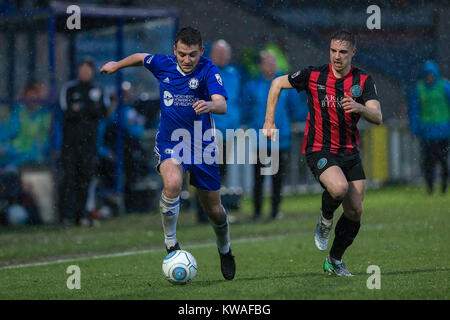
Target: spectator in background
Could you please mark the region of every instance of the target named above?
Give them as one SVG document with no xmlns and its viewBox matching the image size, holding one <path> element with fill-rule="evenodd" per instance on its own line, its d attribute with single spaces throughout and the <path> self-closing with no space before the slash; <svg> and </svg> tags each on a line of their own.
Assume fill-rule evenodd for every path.
<svg viewBox="0 0 450 320">
<path fill-rule="evenodd" d="M 132 205 L 132 187 L 139 177 L 146 176 L 149 170 L 146 159 L 144 150 L 140 142 L 145 130 L 145 117 L 137 112 L 132 106 L 133 100 L 130 83 L 125 81 L 122 85 L 123 106 L 119 109 L 118 104 L 119 102 L 116 94 L 112 95 L 110 107 L 108 108 L 107 117 L 99 122 L 97 139 L 97 143 L 99 159 L 99 175 L 101 179 L 101 183 L 103 187 L 114 189 L 116 186 L 116 167 L 118 159 L 117 149 L 118 145 L 118 129 L 121 132 L 122 156 L 124 175 L 125 179 L 124 184 L 124 194 L 125 206 L 128 212 Z"/>
<path fill-rule="evenodd" d="M 288 58 L 286 55 L 283 51 L 280 45 L 278 45 L 274 42 L 268 41 L 270 42 L 267 42 L 264 50 L 275 56 L 277 65 L 277 71 L 284 74 L 288 72 L 290 69 Z"/>
<path fill-rule="evenodd" d="M 50 109 L 48 107 L 41 105 L 40 99 L 42 98 L 41 91 L 41 84 L 33 82 L 27 85 L 24 92 L 24 103 L 19 104 L 14 106 L 12 118 L 13 126 L 17 131 L 17 135 L 12 139 L 8 154 L 9 152 L 10 165 L 17 166 L 24 164 L 45 164 L 49 162 L 50 142 L 50 133 L 52 117 Z"/>
<path fill-rule="evenodd" d="M 439 68 L 435 62 L 431 61 L 427 61 L 423 67 L 423 78 L 416 83 L 410 102 L 409 113 L 410 126 L 412 133 L 421 140 L 422 166 L 427 186 L 428 193 L 432 195 L 434 188 L 434 181 L 436 162 L 441 164 L 442 181 L 441 188 L 442 193 L 446 193 L 448 178 L 448 158 L 450 134 L 450 84 L 448 80 L 441 78 Z"/>
<path fill-rule="evenodd" d="M 307 97 L 305 92 L 301 92 L 298 94 L 288 94 L 288 103 L 289 115 L 291 122 L 304 123 L 305 124 L 308 112 Z M 264 51 L 266 51 L 275 56 L 276 60 L 277 67 L 277 71 L 283 74 L 288 73 L 290 69 L 289 60 L 287 56 L 282 49 L 284 45 L 280 39 L 276 39 L 275 42 L 270 41 L 266 43 Z"/>
<path fill-rule="evenodd" d="M 223 83 L 228 94 L 227 107 L 227 112 L 225 115 L 219 114 L 213 114 L 215 126 L 222 134 L 223 140 L 222 155 L 219 155 L 219 159 L 223 160 L 224 163 L 220 166 L 222 185 L 227 185 L 226 176 L 227 168 L 226 161 L 231 150 L 227 150 L 226 129 L 238 129 L 241 124 L 241 107 L 239 104 L 241 79 L 237 69 L 230 65 L 232 51 L 230 45 L 224 40 L 219 40 L 213 43 L 211 53 L 211 60 L 220 70 Z"/>
<path fill-rule="evenodd" d="M 238 129 L 241 124 L 241 111 L 239 103 L 241 82 L 241 78 L 237 69 L 230 64 L 232 56 L 232 50 L 230 45 L 225 40 L 221 39 L 214 42 L 212 45 L 210 56 L 212 62 L 218 67 L 224 86 L 228 93 L 227 110 L 227 114 L 213 114 L 215 128 L 221 132 L 223 140 L 217 142 L 219 147 L 218 150 L 223 152 L 217 156 L 223 163 L 219 164 L 221 177 L 222 186 L 228 187 L 227 182 L 227 170 L 230 166 L 226 164 L 234 159 L 228 159 L 232 150 L 227 149 L 226 129 Z M 201 223 L 208 221 L 206 215 L 203 211 L 197 199 L 198 219 Z M 232 223 L 237 220 L 233 215 L 228 215 L 229 222 Z M 231 209 L 227 205 L 225 200 L 223 203 L 227 211 Z"/>
<path fill-rule="evenodd" d="M 264 46 L 250 46 L 244 49 L 241 54 L 239 58 L 239 62 L 241 67 L 242 77 L 245 80 L 250 80 L 258 76 L 260 72 L 260 69 L 258 63 L 259 59 L 259 55 L 261 51 L 265 51 L 271 54 L 276 57 L 277 71 L 285 74 L 290 69 L 287 55 L 283 51 L 284 46 L 281 39 L 277 39 L 274 41 L 267 41 L 267 42 L 263 39 L 261 39 L 261 43 L 265 42 Z"/>
<path fill-rule="evenodd" d="M 265 121 L 267 94 L 270 88 L 272 80 L 279 75 L 277 68 L 275 56 L 267 51 L 261 51 L 259 55 L 259 62 L 260 74 L 254 79 L 248 82 L 245 87 L 244 94 L 246 113 L 247 116 L 245 121 L 248 125 L 248 127 L 257 130 L 261 129 Z M 281 194 L 283 173 L 287 164 L 291 142 L 291 126 L 288 110 L 289 92 L 283 92 L 280 97 L 275 117 L 277 123 L 279 123 L 279 151 L 279 168 L 278 172 L 272 176 L 272 196 L 271 219 L 278 219 L 283 216 L 279 211 L 279 206 L 281 202 Z M 258 221 L 261 217 L 263 192 L 263 181 L 264 177 L 261 173 L 262 164 L 258 156 L 257 163 L 254 167 L 254 185 L 253 192 L 254 214 L 253 219 Z M 269 151 L 271 146 L 269 141 L 267 147 Z M 258 140 L 258 150 L 260 144 Z M 259 150 L 255 151 L 259 154 Z M 270 155 L 270 151 L 266 154 Z"/>
<path fill-rule="evenodd" d="M 21 183 L 20 178 L 20 171 L 21 166 L 29 164 L 47 164 L 49 160 L 50 142 L 51 113 L 49 108 L 41 104 L 42 93 L 45 88 L 42 83 L 32 82 L 26 86 L 23 96 L 23 102 L 15 105 L 12 108 L 9 117 L 0 124 L 0 138 L 1 142 L 0 151 L 0 164 L 1 168 L 0 177 L 0 198 L 5 202 L 4 209 L 4 215 L 10 215 L 18 212 L 22 212 L 21 224 L 38 224 L 42 223 L 38 206 L 32 192 L 31 186 Z M 4 223 L 18 223 L 17 219 L 10 217 L 6 217 L 2 219 Z"/>
<path fill-rule="evenodd" d="M 77 72 L 78 79 L 65 83 L 61 90 L 59 103 L 62 115 L 62 132 L 61 165 L 63 172 L 62 185 L 60 191 L 60 220 L 63 225 L 68 224 L 69 218 L 75 217 L 75 225 L 92 225 L 92 220 L 86 209 L 86 200 L 90 181 L 96 172 L 97 164 L 97 150 L 96 145 L 98 123 L 106 114 L 106 108 L 109 104 L 109 97 L 105 95 L 101 86 L 94 83 L 95 66 L 93 60 L 85 59 L 78 65 Z"/>
</svg>

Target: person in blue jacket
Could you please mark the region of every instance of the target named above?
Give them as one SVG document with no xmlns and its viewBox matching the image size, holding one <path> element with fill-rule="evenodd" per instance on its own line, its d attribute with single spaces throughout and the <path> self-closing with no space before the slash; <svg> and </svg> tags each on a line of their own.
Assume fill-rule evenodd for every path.
<svg viewBox="0 0 450 320">
<path fill-rule="evenodd" d="M 210 56 L 211 60 L 219 69 L 224 86 L 228 93 L 227 110 L 227 114 L 212 114 L 217 136 L 222 137 L 222 141 L 218 141 L 218 159 L 220 159 L 219 166 L 222 185 L 227 187 L 227 174 L 230 164 L 226 163 L 234 160 L 229 158 L 232 153 L 232 149 L 227 149 L 227 146 L 233 145 L 227 141 L 226 129 L 231 129 L 235 130 L 241 127 L 241 111 L 239 101 L 240 97 L 241 79 L 239 71 L 231 64 L 232 52 L 231 46 L 225 40 L 221 39 L 216 41 L 212 44 Z M 202 209 L 197 196 L 197 217 L 199 222 L 208 222 L 207 216 Z M 228 215 L 230 223 L 236 222 L 236 218 L 232 215 Z M 223 206 L 229 211 L 228 203 L 224 200 Z M 221 131 L 219 136 L 216 131 Z"/>
<path fill-rule="evenodd" d="M 277 68 L 276 59 L 274 55 L 266 51 L 262 51 L 259 55 L 259 64 L 260 74 L 246 84 L 244 92 L 246 121 L 248 128 L 258 130 L 262 128 L 265 121 L 267 94 L 270 88 L 271 82 L 278 75 Z M 277 152 L 279 152 L 279 163 L 278 172 L 272 175 L 272 196 L 271 219 L 281 219 L 282 215 L 279 211 L 279 206 L 281 202 L 281 194 L 283 173 L 286 166 L 291 144 L 291 122 L 289 116 L 288 102 L 290 101 L 288 92 L 283 92 L 280 97 L 275 117 L 278 124 L 279 122 L 279 144 Z M 253 219 L 258 220 L 261 216 L 264 175 L 261 175 L 261 169 L 263 166 L 258 155 L 256 164 L 254 167 L 254 183 L 253 194 L 254 212 Z M 256 154 L 259 155 L 260 140 L 258 142 Z M 271 146 L 269 141 L 267 147 L 269 151 L 267 153 L 270 157 L 270 152 Z"/>
<path fill-rule="evenodd" d="M 231 129 L 235 130 L 241 127 L 241 110 L 239 105 L 241 81 L 241 77 L 237 69 L 230 64 L 232 53 L 231 47 L 225 40 L 221 39 L 213 43 L 210 56 L 212 61 L 219 69 L 223 82 L 228 94 L 227 107 L 227 114 L 213 114 L 215 128 L 221 132 L 223 139 L 223 165 L 220 166 L 221 174 L 221 178 L 224 184 L 226 184 L 226 162 L 228 153 L 232 150 L 226 150 L 227 143 L 226 138 L 226 129 Z"/>
<path fill-rule="evenodd" d="M 409 106 L 409 117 L 411 132 L 421 140 L 422 166 L 429 194 L 433 194 L 436 162 L 441 164 L 442 183 L 441 188 L 442 193 L 446 193 L 448 177 L 448 159 L 450 135 L 450 85 L 449 81 L 441 77 L 438 65 L 432 61 L 426 61 L 423 67 L 423 78 L 416 82 Z"/>
</svg>

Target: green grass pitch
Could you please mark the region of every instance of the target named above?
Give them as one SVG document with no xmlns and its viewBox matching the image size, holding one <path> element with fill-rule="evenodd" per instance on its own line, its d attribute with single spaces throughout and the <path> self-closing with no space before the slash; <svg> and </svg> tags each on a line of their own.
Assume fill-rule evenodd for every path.
<svg viewBox="0 0 450 320">
<path fill-rule="evenodd" d="M 0 229 L 0 299 L 207 299 L 297 300 L 302 299 L 449 299 L 450 259 L 450 239 L 449 235 L 450 195 L 427 196 L 423 187 L 392 187 L 367 191 L 361 230 L 356 240 L 343 257 L 354 278 L 340 278 L 326 275 L 322 270 L 322 264 L 327 252 L 318 251 L 314 245 L 313 234 L 320 208 L 320 195 L 290 196 L 283 199 L 281 209 L 284 213 L 284 219 L 270 222 L 266 221 L 251 223 L 251 199 L 244 199 L 241 211 L 231 213 L 241 220 L 231 226 L 232 246 L 237 265 L 237 273 L 233 282 L 222 279 L 213 229 L 207 224 L 197 224 L 194 212 L 181 212 L 178 227 L 178 238 L 183 249 L 190 251 L 197 259 L 199 269 L 196 278 L 186 286 L 175 286 L 165 280 L 161 271 L 161 264 L 165 255 L 162 230 L 159 214 L 137 214 L 102 222 L 99 227 L 87 228 L 45 226 L 28 228 Z M 81 289 L 69 290 L 66 285 L 69 275 L 66 271 L 69 265 L 78 265 L 81 271 Z M 366 272 L 370 265 L 380 266 L 381 289 L 368 289 L 367 280 L 372 275 Z M 265 198 L 265 209 L 269 208 L 270 200 Z"/>
</svg>

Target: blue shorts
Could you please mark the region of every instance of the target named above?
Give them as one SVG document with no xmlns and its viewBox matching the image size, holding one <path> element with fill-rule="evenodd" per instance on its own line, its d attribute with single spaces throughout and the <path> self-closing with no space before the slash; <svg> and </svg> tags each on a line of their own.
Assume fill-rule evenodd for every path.
<svg viewBox="0 0 450 320">
<path fill-rule="evenodd" d="M 216 163 L 209 164 L 205 163 L 196 163 L 192 160 L 190 163 L 186 163 L 173 153 L 174 143 L 162 142 L 158 142 L 154 149 L 155 154 L 158 158 L 158 163 L 156 168 L 159 173 L 159 167 L 162 162 L 167 159 L 172 158 L 182 165 L 184 172 L 190 171 L 190 184 L 200 190 L 216 191 L 220 190 L 221 185 L 219 165 Z"/>
</svg>

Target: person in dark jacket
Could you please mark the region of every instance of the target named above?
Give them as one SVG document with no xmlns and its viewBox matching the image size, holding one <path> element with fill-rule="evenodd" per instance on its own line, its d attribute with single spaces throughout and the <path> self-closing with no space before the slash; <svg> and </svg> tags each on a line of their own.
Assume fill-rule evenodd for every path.
<svg viewBox="0 0 450 320">
<path fill-rule="evenodd" d="M 61 114 L 62 143 L 60 160 L 63 173 L 62 185 L 60 191 L 60 220 L 62 224 L 67 224 L 70 218 L 75 218 L 75 225 L 89 225 L 93 222 L 86 209 L 86 205 L 89 183 L 96 172 L 97 156 L 96 140 L 98 123 L 105 116 L 109 100 L 102 87 L 94 82 L 95 66 L 92 60 L 85 59 L 78 66 L 77 73 L 78 79 L 65 83 L 61 90 L 59 102 Z"/>
</svg>

